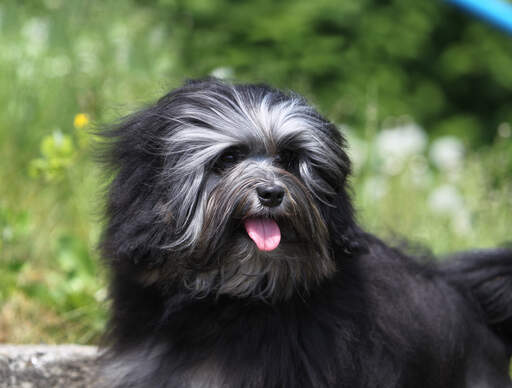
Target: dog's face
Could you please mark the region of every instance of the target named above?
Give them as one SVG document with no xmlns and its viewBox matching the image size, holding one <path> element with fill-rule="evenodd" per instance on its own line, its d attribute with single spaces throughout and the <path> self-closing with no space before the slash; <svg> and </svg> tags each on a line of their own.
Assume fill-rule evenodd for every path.
<svg viewBox="0 0 512 388">
<path fill-rule="evenodd" d="M 140 281 L 166 286 L 178 283 L 195 295 L 224 294 L 239 297 L 255 297 L 273 300 L 287 298 L 332 275 L 336 269 L 333 251 L 336 245 L 342 246 L 353 221 L 345 186 L 350 169 L 348 158 L 342 149 L 343 139 L 334 126 L 324 119 L 300 97 L 286 94 L 264 86 L 230 85 L 212 79 L 188 84 L 162 98 L 156 105 L 129 118 L 110 134 L 116 139 L 112 148 L 117 175 L 111 187 L 108 213 L 109 223 L 102 246 L 106 255 L 115 259 L 137 261 L 141 264 Z"/>
</svg>

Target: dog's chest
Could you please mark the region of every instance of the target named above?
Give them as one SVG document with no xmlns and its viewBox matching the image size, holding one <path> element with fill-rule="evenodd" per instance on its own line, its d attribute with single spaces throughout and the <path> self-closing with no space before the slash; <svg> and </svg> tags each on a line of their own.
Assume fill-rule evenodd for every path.
<svg viewBox="0 0 512 388">
<path fill-rule="evenodd" d="M 207 360 L 187 372 L 184 377 L 185 383 L 187 388 L 212 388 L 229 387 L 221 370 L 217 362 L 212 360 Z"/>
</svg>

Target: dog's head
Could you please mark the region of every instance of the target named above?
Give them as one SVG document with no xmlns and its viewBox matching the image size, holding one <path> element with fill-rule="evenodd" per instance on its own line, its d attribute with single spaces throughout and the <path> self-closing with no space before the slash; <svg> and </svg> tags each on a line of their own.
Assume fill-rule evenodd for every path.
<svg viewBox="0 0 512 388">
<path fill-rule="evenodd" d="M 110 188 L 107 212 L 108 223 L 102 242 L 104 256 L 121 266 L 135 266 L 141 282 L 167 287 L 178 284 L 196 295 L 225 294 L 240 297 L 257 297 L 276 300 L 290 297 L 294 292 L 305 290 L 336 272 L 335 252 L 350 252 L 355 227 L 345 182 L 350 171 L 350 163 L 343 149 L 343 139 L 335 126 L 322 117 L 300 97 L 260 85 L 233 85 L 210 79 L 190 82 L 160 99 L 157 104 L 127 118 L 115 128 L 105 133 L 109 140 L 109 162 L 116 174 Z"/>
</svg>

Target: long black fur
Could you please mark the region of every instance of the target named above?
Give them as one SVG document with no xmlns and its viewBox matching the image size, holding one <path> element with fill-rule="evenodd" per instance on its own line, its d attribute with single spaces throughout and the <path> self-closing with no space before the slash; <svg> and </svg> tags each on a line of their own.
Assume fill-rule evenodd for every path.
<svg viewBox="0 0 512 388">
<path fill-rule="evenodd" d="M 344 150 L 344 140 L 336 128 L 298 96 L 261 85 L 234 85 L 210 79 L 190 82 L 163 97 L 159 102 L 124 119 L 118 126 L 103 133 L 106 163 L 113 175 L 108 194 L 106 220 L 101 249 L 111 273 L 111 320 L 105 342 L 101 382 L 108 387 L 205 387 L 291 387 L 503 388 L 512 387 L 508 371 L 512 347 L 512 250 L 501 249 L 461 253 L 437 266 L 436 261 L 415 259 L 363 231 L 355 221 L 348 191 L 349 161 Z M 245 218 L 253 216 L 277 219 L 284 240 L 275 251 L 261 253 L 240 226 Z M 259 204 L 254 188 L 268 181 L 279 182 L 288 190 L 281 207 L 269 209 Z"/>
</svg>

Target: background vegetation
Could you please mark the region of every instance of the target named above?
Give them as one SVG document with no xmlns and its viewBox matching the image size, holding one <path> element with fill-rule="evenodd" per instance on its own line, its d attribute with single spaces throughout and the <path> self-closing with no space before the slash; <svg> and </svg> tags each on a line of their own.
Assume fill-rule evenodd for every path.
<svg viewBox="0 0 512 388">
<path fill-rule="evenodd" d="M 511 239 L 512 215 L 512 105 L 512 39 L 436 0 L 312 0 L 254 1 L 214 0 L 108 1 L 49 0 L 28 2 L 4 0 L 0 7 L 0 341 L 96 343 L 106 321 L 105 278 L 95 247 L 101 228 L 101 189 L 105 181 L 91 157 L 91 128 L 107 123 L 152 100 L 189 77 L 213 75 L 247 81 L 263 81 L 303 93 L 324 113 L 348 135 L 355 164 L 354 195 L 362 224 L 384 237 L 406 236 L 440 254 L 450 250 L 492 246 Z"/>
</svg>

